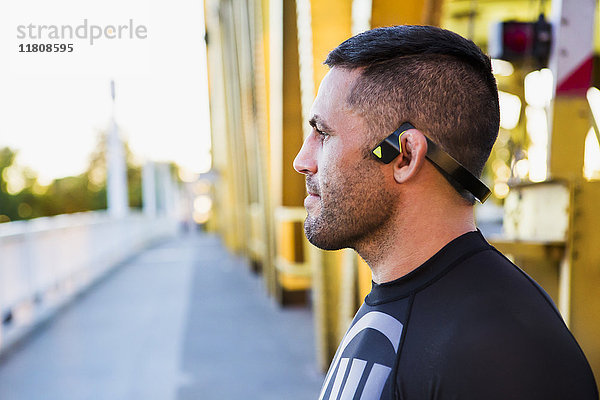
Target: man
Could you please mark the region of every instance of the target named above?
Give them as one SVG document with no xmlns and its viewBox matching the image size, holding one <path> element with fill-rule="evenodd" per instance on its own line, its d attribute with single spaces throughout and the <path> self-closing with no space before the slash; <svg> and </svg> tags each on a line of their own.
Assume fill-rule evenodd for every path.
<svg viewBox="0 0 600 400">
<path fill-rule="evenodd" d="M 528 276 L 487 243 L 475 226 L 472 209 L 476 198 L 483 202 L 489 193 L 478 179 L 497 136 L 499 121 L 498 93 L 489 58 L 472 42 L 439 27 L 399 26 L 370 30 L 349 39 L 332 51 L 325 62 L 331 69 L 322 82 L 311 112 L 312 133 L 308 136 L 294 162 L 295 169 L 306 176 L 307 187 L 305 233 L 310 242 L 323 249 L 333 250 L 348 247 L 355 249 L 372 269 L 373 287 L 353 321 L 334 358 L 320 394 L 320 399 L 598 399 L 596 384 L 587 360 L 547 294 Z"/>
</svg>

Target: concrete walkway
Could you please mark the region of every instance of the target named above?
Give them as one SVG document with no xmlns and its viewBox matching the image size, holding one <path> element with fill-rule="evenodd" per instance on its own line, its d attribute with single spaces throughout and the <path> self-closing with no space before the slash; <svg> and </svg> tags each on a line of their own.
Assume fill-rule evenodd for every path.
<svg viewBox="0 0 600 400">
<path fill-rule="evenodd" d="M 0 359 L 0 400 L 89 400 L 286 399 L 316 399 L 324 376 L 316 370 L 312 314 L 305 308 L 281 309 L 266 297 L 260 278 L 252 275 L 242 260 L 227 253 L 217 237 L 206 235 L 185 236 L 146 251 L 123 266 L 65 310 L 21 345 Z"/>
</svg>

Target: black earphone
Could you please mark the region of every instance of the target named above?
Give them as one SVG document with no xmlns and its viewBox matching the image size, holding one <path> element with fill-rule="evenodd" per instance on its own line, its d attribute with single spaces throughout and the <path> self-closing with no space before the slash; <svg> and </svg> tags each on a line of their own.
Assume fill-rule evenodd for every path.
<svg viewBox="0 0 600 400">
<path fill-rule="evenodd" d="M 480 203 L 484 203 L 491 193 L 487 186 L 456 160 L 435 143 L 425 136 L 427 143 L 427 149 L 426 158 L 430 160 L 434 165 L 447 179 L 457 191 L 465 190 L 474 196 Z M 416 129 L 413 125 L 406 121 L 397 129 L 376 146 L 372 151 L 378 161 L 388 164 L 398 156 L 401 152 L 401 137 L 404 132 L 410 129 Z"/>
</svg>

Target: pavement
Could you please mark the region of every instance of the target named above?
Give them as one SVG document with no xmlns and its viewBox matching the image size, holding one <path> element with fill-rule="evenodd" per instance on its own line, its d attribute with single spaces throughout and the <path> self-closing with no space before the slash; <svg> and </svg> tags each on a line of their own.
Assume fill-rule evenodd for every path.
<svg viewBox="0 0 600 400">
<path fill-rule="evenodd" d="M 316 399 L 324 377 L 317 369 L 312 313 L 308 308 L 281 308 L 266 296 L 261 277 L 253 274 L 244 260 L 227 252 L 216 235 L 196 234 L 177 238 L 147 250 L 122 265 L 0 359 L 0 400 L 171 400 L 284 399 L 289 400 Z"/>
</svg>

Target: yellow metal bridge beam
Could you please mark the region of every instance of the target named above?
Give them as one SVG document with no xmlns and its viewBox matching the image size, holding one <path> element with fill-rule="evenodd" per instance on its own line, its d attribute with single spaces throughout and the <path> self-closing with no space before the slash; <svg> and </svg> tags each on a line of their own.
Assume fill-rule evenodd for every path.
<svg viewBox="0 0 600 400">
<path fill-rule="evenodd" d="M 600 238 L 600 182 L 589 182 L 583 176 L 585 138 L 592 125 L 590 110 L 584 93 L 591 84 L 591 58 L 593 51 L 594 17 L 597 5 L 593 2 L 585 3 L 572 0 L 553 3 L 552 19 L 556 27 L 556 50 L 552 57 L 551 62 L 557 89 L 552 108 L 548 164 L 548 177 L 570 181 L 571 195 L 569 211 L 570 218 L 565 257 L 561 265 L 559 279 L 559 306 L 569 326 L 585 352 L 596 375 L 600 374 L 600 316 L 600 254 L 597 249 Z M 562 85 L 570 77 L 577 76 L 586 83 L 576 85 L 578 92 L 570 92 Z M 578 60 L 579 67 L 571 69 L 569 60 Z M 587 71 L 584 65 L 590 65 Z"/>
<path fill-rule="evenodd" d="M 371 28 L 402 24 L 433 25 L 439 25 L 440 21 L 441 13 L 442 0 L 404 0 L 400 2 L 395 0 L 372 0 L 371 24 Z"/>
</svg>

